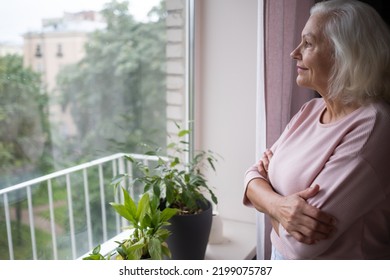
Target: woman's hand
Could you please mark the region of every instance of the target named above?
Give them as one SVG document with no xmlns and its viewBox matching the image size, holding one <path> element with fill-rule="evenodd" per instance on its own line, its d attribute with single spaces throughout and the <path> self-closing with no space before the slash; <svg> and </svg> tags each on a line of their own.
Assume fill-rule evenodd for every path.
<svg viewBox="0 0 390 280">
<path fill-rule="evenodd" d="M 268 213 L 270 217 L 273 228 L 278 233 L 279 224 L 298 241 L 307 244 L 313 244 L 321 240 L 329 238 L 331 234 L 335 229 L 335 224 L 336 218 L 307 203 L 307 199 L 313 197 L 319 193 L 320 187 L 317 185 L 297 193 L 287 196 L 281 196 L 274 192 L 269 182 L 258 180 L 254 180 L 249 185 L 247 193 L 247 197 L 260 212 Z M 258 164 L 257 168 L 260 175 L 268 181 L 268 170 L 273 154 L 271 150 L 267 149 L 264 153 Z M 268 190 L 264 194 L 261 189 Z M 262 184 L 265 188 L 261 188 Z"/>
<path fill-rule="evenodd" d="M 271 150 L 267 149 L 263 154 L 263 155 L 259 162 L 258 167 L 258 171 L 260 174 L 262 176 L 267 179 L 268 179 L 268 172 L 269 164 L 272 158 L 273 154 Z"/>
<path fill-rule="evenodd" d="M 335 228 L 336 219 L 334 217 L 307 203 L 306 200 L 317 195 L 320 190 L 320 186 L 316 185 L 315 186 L 289 196 L 280 197 L 276 207 L 272 210 L 271 216 L 282 225 L 284 229 L 298 241 L 307 244 L 313 244 L 321 240 L 329 238 Z M 277 225 L 274 220 L 272 222 L 273 226 L 278 234 Z"/>
</svg>

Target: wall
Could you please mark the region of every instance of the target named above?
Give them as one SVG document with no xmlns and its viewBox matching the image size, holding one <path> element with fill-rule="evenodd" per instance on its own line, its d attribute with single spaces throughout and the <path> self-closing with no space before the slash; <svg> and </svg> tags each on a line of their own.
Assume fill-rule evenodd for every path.
<svg viewBox="0 0 390 280">
<path fill-rule="evenodd" d="M 166 25 L 167 23 L 167 47 L 166 51 L 167 59 L 166 72 L 167 70 L 167 76 L 166 80 L 167 86 L 166 98 L 167 102 L 167 123 L 168 143 L 177 140 L 177 128 L 175 122 L 185 127 L 184 124 L 186 120 L 186 50 L 187 47 L 186 42 L 186 0 L 165 0 L 166 4 L 167 14 Z"/>
<path fill-rule="evenodd" d="M 225 218 L 253 223 L 255 222 L 255 215 L 253 210 L 242 206 L 243 182 L 245 170 L 255 162 L 256 112 L 256 61 L 257 39 L 257 0 L 247 0 L 243 1 L 231 0 L 196 0 L 196 48 L 195 61 L 196 73 L 195 92 L 196 98 L 195 109 L 196 113 L 195 122 L 196 147 L 215 151 L 223 157 L 217 164 L 217 174 L 209 172 L 210 183 L 217 188 L 217 194 L 219 198 L 218 212 Z"/>
<path fill-rule="evenodd" d="M 56 90 L 56 79 L 57 75 L 63 66 L 76 63 L 82 59 L 84 55 L 84 45 L 87 40 L 87 32 L 70 32 L 54 32 L 32 33 L 28 33 L 24 35 L 24 65 L 31 68 L 36 71 L 42 73 L 43 82 L 47 90 L 51 97 L 58 97 L 58 93 Z M 63 131 L 69 136 L 73 136 L 77 133 L 77 129 L 70 114 L 69 110 L 64 112 L 61 105 L 57 104 L 57 100 L 52 104 L 50 106 L 50 112 L 53 123 L 61 123 Z M 42 57 L 36 57 L 37 46 L 40 46 Z M 58 56 L 59 45 L 61 46 L 62 56 Z"/>
</svg>

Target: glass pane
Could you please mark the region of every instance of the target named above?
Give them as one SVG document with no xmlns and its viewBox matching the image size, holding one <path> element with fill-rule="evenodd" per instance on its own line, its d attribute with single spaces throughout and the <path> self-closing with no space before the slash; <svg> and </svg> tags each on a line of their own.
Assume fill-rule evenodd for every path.
<svg viewBox="0 0 390 280">
<path fill-rule="evenodd" d="M 2 185 L 10 185 L 82 162 L 119 152 L 141 152 L 140 142 L 164 146 L 166 139 L 166 56 L 166 36 L 165 11 L 159 0 L 123 2 L 89 1 L 17 1 L 5 2 L 1 10 L 4 15 L 0 38 L 3 46 L 1 60 L 1 97 L 0 120 L 1 124 L 0 153 Z M 150 15 L 146 14 L 154 7 Z M 23 11 L 29 14 L 22 16 Z"/>
<path fill-rule="evenodd" d="M 143 144 L 165 147 L 168 135 L 175 132 L 173 122 L 182 123 L 185 115 L 185 1 L 155 0 L 110 1 L 106 0 L 14 0 L 2 3 L 0 14 L 0 190 L 16 184 L 60 170 L 116 153 L 141 153 L 145 151 Z M 50 212 L 48 208 L 50 197 L 47 182 L 31 186 L 34 230 L 30 229 L 30 222 L 23 217 L 28 211 L 27 193 L 25 189 L 10 195 L 8 203 L 11 218 L 10 225 L 16 259 L 30 259 L 35 254 L 38 259 L 52 259 L 56 253 L 59 259 L 72 259 L 69 214 L 65 177 L 51 181 L 54 204 L 55 241 L 52 237 Z M 118 231 L 113 211 L 108 203 L 113 200 L 112 189 L 105 190 L 105 221 L 102 225 L 103 215 L 97 167 L 88 171 L 87 179 L 89 183 L 92 232 L 93 244 L 102 243 L 104 230 L 109 238 Z M 87 225 L 83 174 L 70 175 L 74 217 L 72 223 L 76 236 L 77 255 L 85 253 Z M 8 247 L 4 195 L 0 194 L 0 259 L 10 259 Z M 104 185 L 108 185 L 114 170 L 109 165 L 105 169 Z M 31 231 L 35 234 L 36 245 L 32 242 Z M 52 251 L 55 243 L 57 252 Z"/>
</svg>

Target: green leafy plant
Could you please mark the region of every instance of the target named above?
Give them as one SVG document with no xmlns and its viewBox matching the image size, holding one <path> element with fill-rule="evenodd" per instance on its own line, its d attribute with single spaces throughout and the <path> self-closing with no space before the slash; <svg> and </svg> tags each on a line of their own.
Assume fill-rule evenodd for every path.
<svg viewBox="0 0 390 280">
<path fill-rule="evenodd" d="M 131 197 L 126 189 L 122 188 L 123 195 L 124 199 L 124 203 L 111 203 L 112 206 L 119 215 L 128 220 L 130 224 L 129 228 L 133 229 L 129 237 L 123 241 L 117 242 L 118 246 L 114 252 L 104 257 L 100 252 L 100 244 L 95 248 L 90 255 L 84 258 L 86 260 L 100 260 L 111 259 L 115 253 L 116 259 L 123 260 L 156 259 L 162 259 L 165 257 L 171 258 L 171 253 L 165 241 L 169 237 L 170 233 L 166 226 L 169 225 L 169 219 L 177 213 L 177 209 L 167 208 L 159 210 L 159 201 L 157 197 L 151 196 L 147 193 L 144 193 L 137 205 Z"/>
<path fill-rule="evenodd" d="M 100 243 L 99 245 L 97 245 L 89 255 L 89 256 L 83 258 L 83 260 L 106 260 L 110 259 L 111 255 L 105 256 L 100 253 L 101 247 Z"/>
<path fill-rule="evenodd" d="M 218 202 L 217 198 L 209 185 L 204 173 L 208 167 L 215 171 L 215 163 L 217 159 L 213 152 L 209 151 L 197 151 L 193 157 L 189 162 L 184 162 L 185 155 L 188 153 L 188 142 L 182 139 L 191 132 L 188 130 L 180 130 L 178 134 L 180 141 L 172 143 L 167 146 L 167 156 L 162 155 L 162 148 L 157 148 L 151 151 L 146 152 L 146 155 L 157 156 L 158 160 L 156 167 L 150 167 L 142 162 L 130 156 L 126 156 L 127 160 L 131 161 L 136 167 L 139 173 L 133 180 L 133 184 L 141 183 L 144 193 L 151 192 L 156 197 L 160 198 L 160 207 L 174 208 L 179 210 L 178 214 L 183 215 L 190 214 L 194 214 L 202 211 L 202 204 L 207 203 L 207 198 L 211 199 L 216 205 Z M 120 174 L 111 182 L 115 185 L 119 184 L 126 178 L 130 178 L 129 174 Z"/>
</svg>

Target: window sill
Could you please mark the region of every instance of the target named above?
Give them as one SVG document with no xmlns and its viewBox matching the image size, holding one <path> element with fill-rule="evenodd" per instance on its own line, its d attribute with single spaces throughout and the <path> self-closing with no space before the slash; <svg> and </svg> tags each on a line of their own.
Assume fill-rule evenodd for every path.
<svg viewBox="0 0 390 280">
<path fill-rule="evenodd" d="M 254 258 L 256 254 L 256 228 L 255 224 L 236 221 L 226 219 L 222 219 L 223 229 L 223 242 L 216 244 L 208 244 L 205 259 L 208 260 L 249 260 Z M 119 241 L 128 238 L 131 230 L 126 230 L 101 245 L 100 253 L 103 255 L 109 254 L 117 245 L 116 241 Z M 90 254 L 89 252 L 79 258 L 82 259 Z"/>
<path fill-rule="evenodd" d="M 205 260 L 209 260 L 248 260 L 253 259 L 256 255 L 256 225 L 252 223 L 248 223 L 230 220 L 228 219 L 222 219 L 223 229 L 223 242 L 216 244 L 209 244 L 207 248 Z"/>
</svg>

